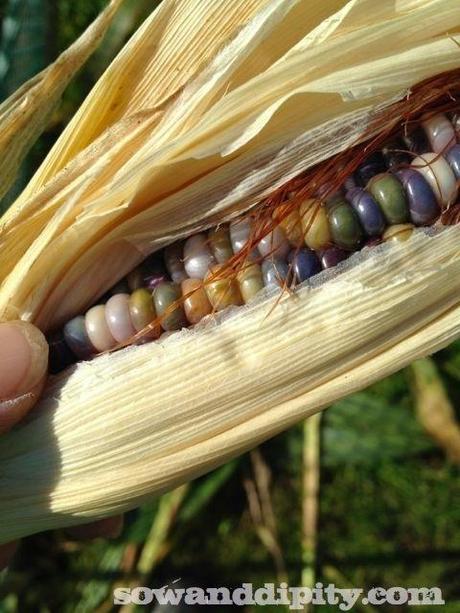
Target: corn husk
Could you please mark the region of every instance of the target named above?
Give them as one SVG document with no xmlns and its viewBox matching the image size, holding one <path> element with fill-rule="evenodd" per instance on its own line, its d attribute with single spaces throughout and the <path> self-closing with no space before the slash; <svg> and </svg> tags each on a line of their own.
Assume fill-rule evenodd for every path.
<svg viewBox="0 0 460 613">
<path fill-rule="evenodd" d="M 49 331 L 85 308 L 149 253 L 180 237 L 245 211 L 302 170 L 349 147 L 365 134 L 376 111 L 405 96 L 412 86 L 423 79 L 460 66 L 460 54 L 456 37 L 460 24 L 457 0 L 327 1 L 318 3 L 290 0 L 165 0 L 108 68 L 33 179 L 1 222 L 0 309 L 3 318 L 22 317 Z M 451 342 L 460 335 L 460 288 L 459 227 L 451 227 L 431 237 L 420 231 L 404 244 L 389 246 L 352 259 L 350 268 L 314 288 L 304 287 L 293 296 L 265 296 L 252 305 L 156 343 L 98 357 L 51 381 L 34 420 L 0 441 L 0 541 L 47 528 L 75 523 L 133 507 L 153 493 L 161 493 L 212 468 L 340 398 Z"/>
<path fill-rule="evenodd" d="M 0 198 L 4 196 L 14 181 L 21 163 L 35 141 L 46 127 L 52 114 L 59 102 L 61 95 L 70 81 L 98 46 L 111 23 L 123 0 L 112 0 L 98 18 L 74 44 L 60 56 L 58 60 L 23 85 L 9 98 L 0 105 Z"/>
</svg>

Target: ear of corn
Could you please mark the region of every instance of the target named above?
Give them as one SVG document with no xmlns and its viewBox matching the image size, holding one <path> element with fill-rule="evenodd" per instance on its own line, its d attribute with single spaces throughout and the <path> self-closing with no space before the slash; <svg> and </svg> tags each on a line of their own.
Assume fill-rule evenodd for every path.
<svg viewBox="0 0 460 613">
<path fill-rule="evenodd" d="M 218 325 L 198 326 L 159 342 L 96 358 L 93 362 L 79 364 L 70 375 L 63 375 L 51 382 L 35 420 L 0 441 L 0 504 L 1 512 L 0 539 L 7 540 L 25 533 L 81 521 L 135 506 L 154 492 L 159 494 L 216 466 L 340 398 L 400 368 L 422 354 L 441 348 L 460 335 L 460 278 L 459 227 L 452 227 L 431 239 L 420 233 L 413 240 L 384 249 L 383 257 L 371 257 L 315 290 L 302 289 L 294 299 L 286 295 L 273 310 L 274 297 L 250 308 L 241 308 Z"/>
<path fill-rule="evenodd" d="M 458 6 L 455 0 L 423 0 L 408 3 L 352 1 L 334 14 L 343 2 L 310 3 L 281 0 L 225 1 L 180 0 L 163 2 L 128 44 L 96 86 L 21 197 L 4 218 L 0 247 L 5 255 L 0 264 L 0 277 L 6 279 L 0 294 L 0 314 L 29 318 L 48 330 L 86 307 L 149 252 L 178 236 L 247 207 L 301 170 L 350 145 L 366 128 L 372 108 L 406 94 L 406 88 L 431 75 L 458 66 L 460 59 L 458 45 L 452 37 L 458 24 Z"/>
<path fill-rule="evenodd" d="M 414 0 L 402 2 L 332 1 L 313 3 L 279 0 L 165 0 L 119 55 L 97 85 L 16 204 L 2 220 L 0 243 L 2 249 L 0 311 L 5 319 L 19 316 L 49 330 L 82 310 L 150 252 L 179 237 L 245 210 L 306 168 L 348 147 L 365 134 L 376 108 L 384 108 L 422 79 L 460 66 L 460 53 L 455 37 L 460 25 L 457 0 Z M 285 295 L 275 310 L 269 297 L 213 326 L 203 326 L 157 343 L 98 358 L 51 382 L 36 419 L 0 442 L 0 489 L 1 515 L 0 540 L 133 507 L 153 492 L 163 492 L 217 465 L 335 400 L 454 340 L 460 334 L 459 227 L 452 227 L 431 238 L 420 232 L 405 244 L 387 247 L 312 292 L 304 287 L 294 299 Z"/>
</svg>

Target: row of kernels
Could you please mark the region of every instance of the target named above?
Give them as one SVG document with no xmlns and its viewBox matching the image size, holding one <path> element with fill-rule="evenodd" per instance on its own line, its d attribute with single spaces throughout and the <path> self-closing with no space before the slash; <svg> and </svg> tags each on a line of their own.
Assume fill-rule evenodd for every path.
<svg viewBox="0 0 460 613">
<path fill-rule="evenodd" d="M 432 224 L 440 216 L 441 210 L 452 204 L 458 196 L 457 182 L 460 172 L 460 145 L 455 144 L 455 129 L 445 115 L 437 115 L 425 121 L 422 129 L 415 131 L 405 140 L 412 150 L 421 154 L 407 167 L 398 168 L 391 159 L 392 172 L 385 172 L 390 152 L 386 149 L 387 163 L 380 151 L 373 154 L 357 169 L 344 197 L 339 192 L 328 197 L 326 204 L 314 199 L 309 199 L 300 204 L 299 213 L 305 244 L 315 251 L 324 249 L 331 243 L 345 250 L 355 250 L 361 246 L 364 237 L 388 237 L 394 234 L 385 230 L 388 226 L 412 224 L 418 226 Z M 438 152 L 427 152 L 425 147 L 434 147 Z"/>
<path fill-rule="evenodd" d="M 429 225 L 439 217 L 441 210 L 453 202 L 457 196 L 460 173 L 460 145 L 456 144 L 459 122 L 457 117 L 450 120 L 444 115 L 435 115 L 424 120 L 418 128 L 369 156 L 345 183 L 346 189 L 328 195 L 328 186 L 324 185 L 317 191 L 317 197 L 304 200 L 299 207 L 286 212 L 288 203 L 282 203 L 274 212 L 275 227 L 254 245 L 236 275 L 225 268 L 225 263 L 243 250 L 254 237 L 251 221 L 246 218 L 194 235 L 185 241 L 171 244 L 163 251 L 163 263 L 155 256 L 149 258 L 112 289 L 108 303 L 94 306 L 84 316 L 76 317 L 64 327 L 64 337 L 76 356 L 83 359 L 97 352 L 109 350 L 119 343 L 124 343 L 159 317 L 160 323 L 148 333 L 148 338 L 157 338 L 162 330 L 171 331 L 201 321 L 205 316 L 229 306 L 246 303 L 253 298 L 267 285 L 285 286 L 300 283 L 324 269 L 334 266 L 363 245 L 381 240 L 406 240 L 415 225 Z M 405 148 L 418 156 L 411 162 Z"/>
<path fill-rule="evenodd" d="M 65 341 L 76 356 L 82 359 L 87 358 L 95 353 L 110 350 L 119 343 L 123 343 L 150 324 L 157 317 L 151 292 L 145 288 L 138 288 L 130 295 L 123 293 L 115 294 L 104 304 L 99 304 L 89 309 L 85 316 L 79 316 L 69 321 L 64 327 L 63 333 Z M 159 334 L 158 327 L 148 335 L 156 338 Z"/>
</svg>

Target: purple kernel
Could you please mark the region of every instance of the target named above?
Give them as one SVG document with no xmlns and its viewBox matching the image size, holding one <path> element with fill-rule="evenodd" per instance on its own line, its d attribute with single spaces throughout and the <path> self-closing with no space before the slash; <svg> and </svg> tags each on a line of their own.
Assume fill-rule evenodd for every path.
<svg viewBox="0 0 460 613">
<path fill-rule="evenodd" d="M 460 179 L 460 144 L 457 144 L 450 149 L 444 156 L 446 160 L 449 164 L 451 168 L 454 173 L 456 179 Z"/>
<path fill-rule="evenodd" d="M 386 224 L 385 218 L 379 205 L 369 193 L 362 188 L 357 187 L 347 192 L 347 199 L 351 204 L 357 215 L 365 231 L 368 236 L 380 236 L 384 231 Z"/>
<path fill-rule="evenodd" d="M 395 173 L 405 189 L 409 206 L 409 210 L 412 222 L 417 226 L 431 225 L 440 215 L 440 210 L 435 196 L 430 186 L 421 173 L 413 169 L 409 168 L 400 170 Z"/>
<path fill-rule="evenodd" d="M 290 252 L 288 259 L 289 263 L 292 265 L 292 269 L 295 277 L 294 282 L 296 283 L 301 283 L 306 280 L 317 274 L 321 271 L 322 267 L 317 255 L 313 250 L 303 248 L 301 249 L 295 249 Z"/>
<path fill-rule="evenodd" d="M 337 247 L 332 247 L 328 249 L 320 252 L 320 259 L 323 269 L 328 269 L 334 267 L 349 256 L 351 253 Z"/>
</svg>

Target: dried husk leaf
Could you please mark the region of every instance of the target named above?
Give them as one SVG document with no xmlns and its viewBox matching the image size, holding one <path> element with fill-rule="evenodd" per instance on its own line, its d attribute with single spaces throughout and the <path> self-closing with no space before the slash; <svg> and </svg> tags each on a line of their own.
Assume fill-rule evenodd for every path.
<svg viewBox="0 0 460 613">
<path fill-rule="evenodd" d="M 47 68 L 21 86 L 13 95 L 0 105 L 0 198 L 4 196 L 14 181 L 22 160 L 38 137 L 45 128 L 64 90 L 72 78 L 98 46 L 119 7 L 123 0 L 112 0 L 105 10 L 71 47 L 61 54 L 57 60 Z"/>
<path fill-rule="evenodd" d="M 166 0 L 112 64 L 2 225 L 0 246 L 7 255 L 1 262 L 0 314 L 32 320 L 48 331 L 86 307 L 148 253 L 179 237 L 245 210 L 304 169 L 348 147 L 366 133 L 377 108 L 384 108 L 422 79 L 460 66 L 460 56 L 454 36 L 460 25 L 456 0 L 420 0 L 376 3 L 369 0 L 315 3 L 285 1 Z M 217 323 L 181 333 L 164 341 L 99 357 L 52 381 L 33 421 L 0 441 L 0 541 L 54 526 L 79 522 L 135 506 L 151 494 L 163 492 L 229 459 L 317 410 L 457 338 L 460 332 L 459 227 L 450 228 L 430 238 L 421 231 L 403 245 L 387 246 L 316 289 L 303 288 L 293 297 L 285 295 L 275 309 L 270 297 Z"/>
<path fill-rule="evenodd" d="M 0 542 L 39 530 L 70 524 L 131 508 L 155 493 L 161 493 L 220 464 L 344 396 L 400 368 L 421 355 L 443 347 L 460 335 L 460 227 L 451 227 L 431 238 L 420 232 L 405 244 L 384 245 L 379 253 L 361 260 L 347 271 L 313 289 L 305 287 L 292 297 L 286 294 L 274 310 L 274 296 L 223 317 L 223 321 L 200 325 L 194 330 L 186 330 L 163 341 L 99 357 L 52 381 L 35 419 L 0 442 L 0 504 L 1 511 Z"/>
<path fill-rule="evenodd" d="M 184 0 L 163 3 L 117 58 L 82 107 L 82 111 L 57 144 L 34 179 L 3 222 L 0 247 L 7 256 L 0 261 L 0 277 L 6 279 L 0 291 L 0 315 L 30 319 L 46 330 L 59 326 L 64 320 L 85 308 L 148 253 L 179 236 L 250 206 L 271 190 L 303 169 L 348 146 L 366 131 L 373 108 L 404 94 L 414 83 L 460 64 L 459 48 L 452 36 L 460 26 L 456 0 L 420 0 L 408 3 L 376 3 L 365 0 L 351 1 L 324 22 L 319 20 L 343 4 L 337 1 L 323 2 L 320 9 L 305 2 L 280 0 L 227 3 L 219 0 L 220 12 L 214 13 L 214 1 Z M 163 88 L 161 74 L 180 73 L 184 63 L 191 67 L 188 81 L 167 78 Z M 107 115 L 107 130 L 88 119 Z M 106 98 L 120 113 L 113 118 L 106 108 Z M 152 61 L 151 40 L 161 43 Z M 159 99 L 149 97 L 159 81 Z M 173 36 L 179 30 L 189 32 L 190 38 Z M 83 150 L 69 161 L 67 151 L 79 151 Z M 128 103 L 133 96 L 138 101 L 135 110 Z"/>
</svg>

